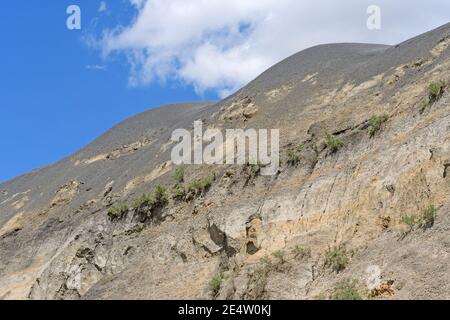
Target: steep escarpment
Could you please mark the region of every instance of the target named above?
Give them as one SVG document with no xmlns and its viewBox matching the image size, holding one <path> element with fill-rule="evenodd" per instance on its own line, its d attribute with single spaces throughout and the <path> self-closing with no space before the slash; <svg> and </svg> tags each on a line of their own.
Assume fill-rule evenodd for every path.
<svg viewBox="0 0 450 320">
<path fill-rule="evenodd" d="M 449 24 L 394 47 L 363 44 L 339 44 L 318 46 L 299 53 L 274 66 L 233 96 L 217 103 L 174 105 L 151 110 L 120 124 L 76 154 L 56 164 L 0 185 L 0 297 L 7 299 L 162 299 L 188 298 L 231 299 L 310 299 L 354 296 L 392 299 L 449 298 L 450 275 L 450 103 L 449 99 L 450 29 Z M 203 120 L 204 127 L 229 128 L 280 128 L 281 165 L 277 176 L 261 176 L 259 166 L 187 166 L 182 170 L 170 161 L 172 131 L 178 128 L 191 130 L 195 120 Z"/>
</svg>

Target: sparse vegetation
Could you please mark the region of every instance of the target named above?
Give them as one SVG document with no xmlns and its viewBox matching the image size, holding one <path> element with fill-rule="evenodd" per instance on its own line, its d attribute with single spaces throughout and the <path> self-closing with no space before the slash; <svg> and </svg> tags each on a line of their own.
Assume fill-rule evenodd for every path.
<svg viewBox="0 0 450 320">
<path fill-rule="evenodd" d="M 296 148 L 288 150 L 287 157 L 287 164 L 292 166 L 296 166 L 300 161 L 300 154 L 303 150 L 304 149 L 304 145 L 300 145 Z"/>
<path fill-rule="evenodd" d="M 185 168 L 182 164 L 181 166 L 177 167 L 173 176 L 173 180 L 174 179 L 176 184 L 180 184 L 184 183 L 185 179 Z"/>
<path fill-rule="evenodd" d="M 155 188 L 155 189 L 153 193 L 153 204 L 154 206 L 159 207 L 165 206 L 168 202 L 168 195 L 166 187 L 159 185 Z"/>
<path fill-rule="evenodd" d="M 168 196 L 167 189 L 159 184 L 154 190 L 153 193 L 149 194 L 145 193 L 138 197 L 133 200 L 133 209 L 138 210 L 148 206 L 150 211 L 153 207 L 162 207 L 168 204 Z"/>
<path fill-rule="evenodd" d="M 245 164 L 245 168 L 250 168 L 250 171 L 251 175 L 255 177 L 259 175 L 261 172 L 262 167 L 263 167 L 261 163 L 259 161 L 255 163 L 252 163 L 248 162 Z"/>
<path fill-rule="evenodd" d="M 401 222 L 409 228 L 401 236 L 404 237 L 410 233 L 415 230 L 416 227 L 424 229 L 430 228 L 434 225 L 437 213 L 437 208 L 433 205 L 431 205 L 425 209 L 420 216 L 414 215 L 409 215 L 411 216 L 406 215 L 401 218 Z"/>
<path fill-rule="evenodd" d="M 408 233 L 414 230 L 415 226 L 419 224 L 420 222 L 419 218 L 417 216 L 413 215 L 410 216 L 406 215 L 401 218 L 401 222 L 407 226 L 408 226 Z"/>
<path fill-rule="evenodd" d="M 445 88 L 447 84 L 443 81 L 436 81 L 438 82 L 433 82 L 429 84 L 428 91 L 428 98 L 424 100 L 421 101 L 420 106 L 420 113 L 423 113 L 426 109 L 427 107 L 436 102 L 440 100 L 440 99 L 443 95 L 445 91 Z"/>
<path fill-rule="evenodd" d="M 208 191 L 211 186 L 214 179 L 214 175 L 205 177 L 206 178 L 198 179 L 193 181 L 187 185 L 184 184 L 180 181 L 184 181 L 184 169 L 179 169 L 177 173 L 175 173 L 174 178 L 178 182 L 173 186 L 171 194 L 173 199 L 177 201 L 190 201 Z"/>
<path fill-rule="evenodd" d="M 223 282 L 226 278 L 224 274 L 222 273 L 218 273 L 220 274 L 216 274 L 211 280 L 210 279 L 209 286 L 214 295 L 216 295 L 219 291 Z"/>
<path fill-rule="evenodd" d="M 149 194 L 145 193 L 140 196 L 133 199 L 131 207 L 122 200 L 118 201 L 114 206 L 109 209 L 108 214 L 111 221 L 116 221 L 121 219 L 131 210 L 132 210 L 141 217 L 141 222 L 143 222 L 147 219 L 149 214 L 152 210 L 166 206 L 169 202 L 167 190 L 165 187 L 158 185 L 153 192 Z"/>
<path fill-rule="evenodd" d="M 292 252 L 295 258 L 303 259 L 306 258 L 310 258 L 312 254 L 310 248 L 306 248 L 301 246 L 296 245 L 292 250 Z"/>
<path fill-rule="evenodd" d="M 186 195 L 186 190 L 183 184 L 176 184 L 172 189 L 172 198 L 177 201 L 181 201 L 185 199 Z"/>
<path fill-rule="evenodd" d="M 255 164 L 252 164 L 250 165 L 253 176 L 254 174 L 255 176 L 260 174 L 261 170 L 261 165 L 259 162 Z"/>
<path fill-rule="evenodd" d="M 279 260 L 280 263 L 284 263 L 285 261 L 285 252 L 281 250 L 279 250 L 274 252 L 273 251 L 272 255 Z"/>
<path fill-rule="evenodd" d="M 129 209 L 128 205 L 124 202 L 120 200 L 108 210 L 108 216 L 112 222 L 113 221 L 114 221 L 122 219 L 129 211 Z"/>
<path fill-rule="evenodd" d="M 325 145 L 332 153 L 336 153 L 344 144 L 341 140 L 328 133 L 326 133 L 325 138 Z"/>
<path fill-rule="evenodd" d="M 287 156 L 287 164 L 292 166 L 296 166 L 300 161 L 300 157 L 298 153 L 294 150 L 289 150 Z"/>
<path fill-rule="evenodd" d="M 135 209 L 140 208 L 147 206 L 151 206 L 152 202 L 152 199 L 151 194 L 147 194 L 145 193 L 140 196 L 134 199 L 132 203 L 132 207 Z"/>
<path fill-rule="evenodd" d="M 359 283 L 355 280 L 349 279 L 348 278 L 342 280 L 337 283 L 334 289 L 334 292 L 332 296 L 332 300 L 362 300 L 362 298 L 360 294 L 357 289 L 357 284 Z"/>
<path fill-rule="evenodd" d="M 293 166 L 297 165 L 300 160 L 300 158 L 298 154 L 293 150 L 289 150 L 287 156 L 287 162 L 288 164 Z"/>
<path fill-rule="evenodd" d="M 374 135 L 381 130 L 382 126 L 382 124 L 386 122 L 388 120 L 388 116 L 386 115 L 379 116 L 377 115 L 373 115 L 369 121 L 370 127 L 369 126 L 369 131 L 370 137 L 376 136 Z"/>
<path fill-rule="evenodd" d="M 266 167 L 266 164 L 263 164 L 259 161 L 253 162 L 255 161 L 247 161 L 243 167 L 243 171 L 248 174 L 248 178 L 254 178 L 260 175 L 263 168 Z"/>
<path fill-rule="evenodd" d="M 204 178 L 196 180 L 189 184 L 187 188 L 187 193 L 193 195 L 193 196 L 197 196 L 204 193 L 205 192 L 211 187 L 213 179 L 211 176 L 209 176 Z"/>
<path fill-rule="evenodd" d="M 437 81 L 439 82 L 431 82 L 428 89 L 429 103 L 432 104 L 436 102 L 443 96 L 445 89 L 446 84 L 445 83 L 444 81 Z"/>
<path fill-rule="evenodd" d="M 429 104 L 428 100 L 422 100 L 420 106 L 421 106 L 420 111 L 420 113 L 423 113 L 429 105 Z"/>
<path fill-rule="evenodd" d="M 265 256 L 261 258 L 260 261 L 261 264 L 267 266 L 271 266 L 272 264 L 272 263 L 269 257 L 267 256 Z"/>
<path fill-rule="evenodd" d="M 345 247 L 342 246 L 338 247 L 329 248 L 325 254 L 325 258 L 324 267 L 326 268 L 330 268 L 334 271 L 338 273 L 345 269 L 348 265 L 349 261 L 348 253 Z"/>
<path fill-rule="evenodd" d="M 421 227 L 425 229 L 431 228 L 434 225 L 437 213 L 437 208 L 434 206 L 432 205 L 428 207 L 423 211 L 421 219 Z"/>
</svg>

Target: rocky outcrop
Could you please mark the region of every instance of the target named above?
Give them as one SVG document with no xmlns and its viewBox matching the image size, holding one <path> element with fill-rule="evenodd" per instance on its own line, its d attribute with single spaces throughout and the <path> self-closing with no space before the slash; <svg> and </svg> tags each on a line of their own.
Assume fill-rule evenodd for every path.
<svg viewBox="0 0 450 320">
<path fill-rule="evenodd" d="M 340 282 L 348 280 L 363 299 L 450 299 L 450 249 L 449 234 L 450 192 L 450 77 L 449 24 L 440 28 L 394 47 L 352 44 L 320 46 L 306 50 L 276 65 L 233 96 L 218 103 L 168 106 L 144 113 L 117 126 L 83 150 L 55 165 L 0 185 L 0 298 L 10 299 L 320 299 L 334 297 Z M 276 176 L 261 176 L 257 169 L 247 166 L 187 166 L 183 181 L 174 181 L 173 176 L 177 167 L 170 162 L 170 133 L 177 128 L 192 129 L 193 122 L 201 119 L 207 127 L 229 128 L 280 128 L 282 166 Z M 166 186 L 168 199 L 154 203 L 157 185 Z M 430 99 L 432 82 L 443 84 L 438 99 Z"/>
</svg>

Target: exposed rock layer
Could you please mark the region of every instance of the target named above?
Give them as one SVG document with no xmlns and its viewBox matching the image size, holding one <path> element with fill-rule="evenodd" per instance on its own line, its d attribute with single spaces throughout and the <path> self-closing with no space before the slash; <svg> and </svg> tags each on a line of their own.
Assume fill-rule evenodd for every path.
<svg viewBox="0 0 450 320">
<path fill-rule="evenodd" d="M 442 80 L 449 84 L 450 54 L 450 28 L 449 24 L 394 47 L 357 44 L 324 45 L 303 51 L 273 67 L 236 94 L 218 103 L 174 105 L 148 111 L 118 125 L 76 154 L 56 164 L 0 185 L 0 299 L 167 299 L 190 298 L 251 299 L 312 299 L 332 296 L 337 282 L 349 277 L 358 281 L 357 288 L 363 297 L 393 299 L 450 298 L 450 104 L 447 86 L 438 101 L 427 104 L 430 83 Z M 212 186 L 185 201 L 171 201 L 139 217 L 131 209 L 119 222 L 108 219 L 108 208 L 121 199 L 128 202 L 159 184 L 172 188 L 175 167 L 170 161 L 170 133 L 177 128 L 192 129 L 193 122 L 201 118 L 208 127 L 231 128 L 280 128 L 282 165 L 279 175 L 264 178 L 249 168 L 237 166 L 187 167 L 186 182 L 215 174 Z M 416 225 L 409 231 L 402 216 L 419 216 L 430 206 L 438 210 L 432 225 Z M 336 250 L 346 257 L 344 268 L 328 268 L 327 252 Z M 334 153 L 323 144 L 326 132 L 343 142 L 343 146 Z M 386 117 L 374 134 L 369 134 L 373 115 Z M 366 285 L 372 280 L 376 283 L 371 292 Z M 219 285 L 210 284 L 215 276 Z"/>
</svg>

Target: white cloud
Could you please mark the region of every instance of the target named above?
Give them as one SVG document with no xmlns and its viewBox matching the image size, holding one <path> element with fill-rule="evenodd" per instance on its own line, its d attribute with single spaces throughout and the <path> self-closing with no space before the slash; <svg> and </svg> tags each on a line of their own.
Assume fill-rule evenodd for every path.
<svg viewBox="0 0 450 320">
<path fill-rule="evenodd" d="M 103 65 L 86 65 L 86 69 L 88 70 L 101 71 L 107 71 L 107 66 Z"/>
<path fill-rule="evenodd" d="M 107 10 L 107 5 L 106 1 L 101 1 L 99 7 L 98 12 L 103 13 L 101 12 L 106 12 Z"/>
<path fill-rule="evenodd" d="M 121 53 L 126 55 L 130 64 L 130 83 L 134 85 L 147 84 L 155 80 L 165 81 L 176 79 L 193 85 L 200 94 L 206 90 L 214 90 L 223 96 L 237 89 L 280 60 L 303 49 L 317 44 L 335 42 L 362 42 L 394 44 L 447 22 L 450 9 L 450 2 L 438 0 L 421 1 L 357 0 L 338 1 L 333 0 L 129 0 L 138 12 L 130 25 L 105 31 L 101 42 L 104 54 Z M 380 5 L 382 12 L 382 29 L 378 31 L 369 31 L 366 26 L 367 15 L 366 10 L 370 4 Z"/>
</svg>

